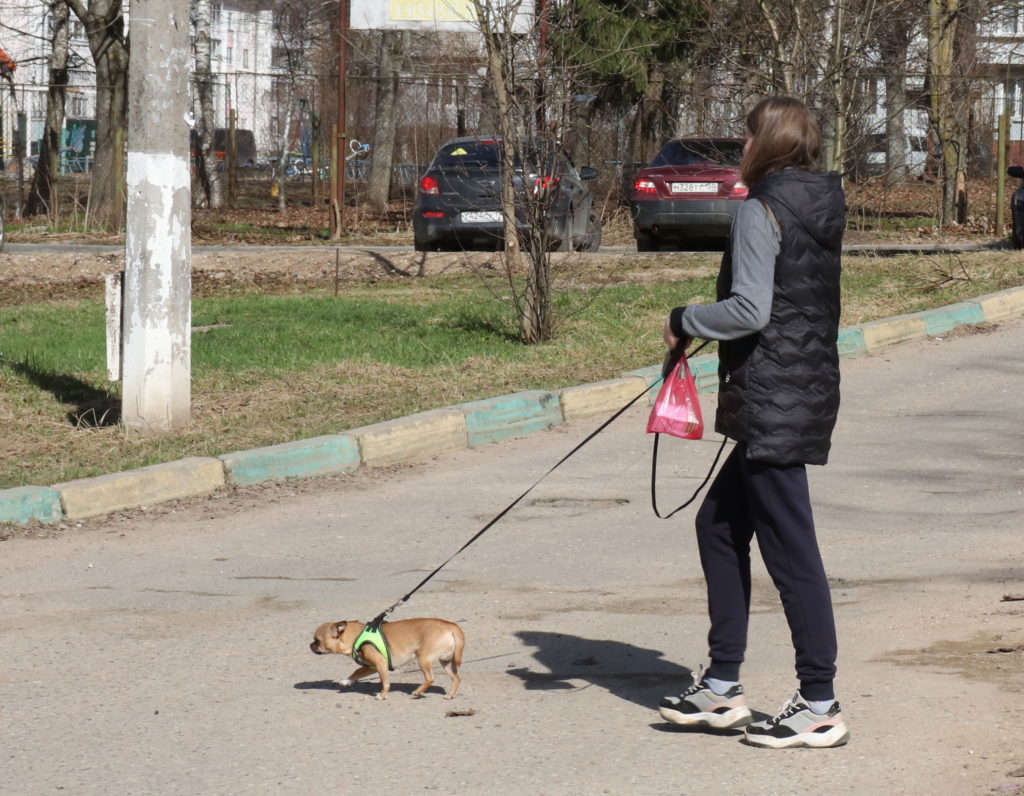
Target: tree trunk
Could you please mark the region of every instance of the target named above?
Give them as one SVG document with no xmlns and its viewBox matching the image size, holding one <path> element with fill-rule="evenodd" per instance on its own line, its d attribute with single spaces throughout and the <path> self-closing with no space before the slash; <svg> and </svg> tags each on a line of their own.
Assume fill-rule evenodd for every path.
<svg viewBox="0 0 1024 796">
<path fill-rule="evenodd" d="M 64 123 L 66 92 L 68 84 L 69 38 L 69 8 L 63 0 L 50 3 L 52 26 L 51 57 L 45 127 L 36 169 L 25 210 L 26 216 L 48 214 L 55 220 L 58 216 L 55 182 L 58 175 L 58 162 L 62 129 Z"/>
<path fill-rule="evenodd" d="M 209 0 L 192 0 L 195 20 L 195 90 L 199 103 L 200 113 L 196 128 L 197 150 L 194 154 L 194 160 L 204 196 L 199 204 L 216 209 L 223 207 L 223 171 L 218 168 L 215 147 L 215 119 L 214 96 L 215 82 L 211 67 L 211 9 Z"/>
<path fill-rule="evenodd" d="M 129 61 L 128 44 L 125 34 L 121 0 L 90 0 L 87 6 L 82 0 L 66 0 L 85 28 L 96 71 L 97 94 L 96 105 L 97 132 L 91 184 L 90 210 L 95 222 L 112 230 L 121 231 L 124 217 L 124 145 L 127 116 L 127 90 Z"/>
<path fill-rule="evenodd" d="M 940 179 L 942 190 L 939 224 L 943 227 L 952 224 L 956 216 L 957 198 L 957 177 L 959 158 L 955 127 L 955 117 L 951 88 L 954 63 L 954 42 L 960 6 L 959 0 L 929 0 L 929 53 L 928 66 L 930 123 L 935 133 L 940 149 Z"/>
<path fill-rule="evenodd" d="M 366 199 L 368 207 L 379 214 L 387 211 L 390 193 L 396 126 L 400 60 L 408 39 L 408 33 L 385 30 L 380 43 L 375 111 L 375 126 L 371 156 L 371 170 Z"/>
<path fill-rule="evenodd" d="M 905 119 L 905 110 L 907 106 L 906 84 L 908 51 L 912 33 L 912 27 L 900 0 L 896 0 L 886 14 L 890 18 L 882 33 L 879 47 L 885 88 L 886 146 L 886 160 L 885 185 L 891 186 L 905 182 L 908 178 Z"/>
</svg>

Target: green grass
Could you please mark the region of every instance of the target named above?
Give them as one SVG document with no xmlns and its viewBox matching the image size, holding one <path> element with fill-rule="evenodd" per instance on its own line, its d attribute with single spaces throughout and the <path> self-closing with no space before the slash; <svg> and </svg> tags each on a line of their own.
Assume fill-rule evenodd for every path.
<svg viewBox="0 0 1024 796">
<path fill-rule="evenodd" d="M 0 488 L 29 484 L 46 484 L 196 455 L 209 456 L 335 432 L 432 408 L 528 389 L 553 389 L 616 377 L 623 372 L 661 362 L 661 328 L 670 307 L 713 298 L 714 284 L 713 274 L 716 255 L 635 260 L 626 274 L 595 265 L 561 270 L 555 300 L 558 326 L 553 341 L 528 348 L 517 341 L 517 327 L 502 280 L 463 275 L 397 279 L 347 286 L 338 298 L 326 283 L 290 283 L 256 290 L 242 283 L 205 284 L 193 299 L 192 420 L 188 427 L 156 439 L 124 434 L 116 422 L 120 385 L 106 382 L 103 311 L 101 289 L 50 301 L 34 293 L 22 299 L 0 287 L 0 443 Z M 844 273 L 844 325 L 943 305 L 1024 282 L 1024 255 L 1003 251 L 956 257 L 847 258 Z"/>
</svg>

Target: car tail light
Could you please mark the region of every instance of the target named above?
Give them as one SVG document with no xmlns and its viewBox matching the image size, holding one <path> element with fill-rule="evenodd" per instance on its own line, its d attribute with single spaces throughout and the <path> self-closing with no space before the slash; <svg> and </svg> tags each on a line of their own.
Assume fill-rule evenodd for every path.
<svg viewBox="0 0 1024 796">
<path fill-rule="evenodd" d="M 425 218 L 431 218 L 435 219 L 444 217 L 444 212 L 438 211 L 426 211 L 421 214 Z"/>
<path fill-rule="evenodd" d="M 422 194 L 429 195 L 439 195 L 440 192 L 438 183 L 435 177 L 429 176 L 425 176 L 421 178 L 419 185 L 419 189 Z"/>
<path fill-rule="evenodd" d="M 653 194 L 657 192 L 656 186 L 654 181 L 646 179 L 636 179 L 634 185 L 634 191 L 640 193 Z"/>
<path fill-rule="evenodd" d="M 746 196 L 748 193 L 748 189 L 745 183 L 741 180 L 737 180 L 732 187 L 731 193 L 738 195 Z"/>
<path fill-rule="evenodd" d="M 544 175 L 546 176 L 538 176 L 534 178 L 533 189 L 533 193 L 536 195 L 558 186 L 561 177 L 557 176 Z"/>
</svg>

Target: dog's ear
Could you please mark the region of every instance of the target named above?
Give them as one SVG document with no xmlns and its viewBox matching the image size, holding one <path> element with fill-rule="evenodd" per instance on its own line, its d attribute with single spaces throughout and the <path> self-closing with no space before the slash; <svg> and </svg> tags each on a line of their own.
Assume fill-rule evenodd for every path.
<svg viewBox="0 0 1024 796">
<path fill-rule="evenodd" d="M 347 622 L 345 621 L 341 621 L 336 623 L 333 629 L 335 638 L 339 637 L 345 629 Z"/>
</svg>

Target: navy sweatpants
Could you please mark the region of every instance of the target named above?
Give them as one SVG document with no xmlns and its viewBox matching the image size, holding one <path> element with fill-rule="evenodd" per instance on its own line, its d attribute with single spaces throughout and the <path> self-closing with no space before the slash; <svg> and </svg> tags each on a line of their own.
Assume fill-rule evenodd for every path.
<svg viewBox="0 0 1024 796">
<path fill-rule="evenodd" d="M 744 443 L 737 443 L 717 476 L 696 516 L 698 546 L 707 585 L 711 629 L 709 633 L 710 677 L 737 682 L 746 647 L 751 590 L 750 547 L 755 535 L 764 563 L 779 592 L 795 650 L 796 671 L 802 697 L 811 700 L 832 700 L 837 643 L 830 593 L 816 537 L 804 465 L 777 465 L 746 460 Z"/>
</svg>

